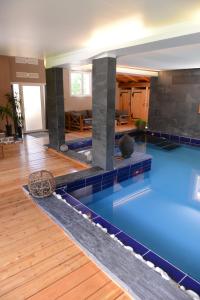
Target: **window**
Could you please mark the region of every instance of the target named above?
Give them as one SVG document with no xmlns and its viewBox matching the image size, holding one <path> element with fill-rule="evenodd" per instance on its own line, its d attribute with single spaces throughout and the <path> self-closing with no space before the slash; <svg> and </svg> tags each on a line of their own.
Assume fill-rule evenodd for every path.
<svg viewBox="0 0 200 300">
<path fill-rule="evenodd" d="M 91 73 L 89 72 L 85 72 L 71 71 L 70 76 L 70 86 L 71 96 L 79 97 L 90 96 L 91 94 Z"/>
</svg>

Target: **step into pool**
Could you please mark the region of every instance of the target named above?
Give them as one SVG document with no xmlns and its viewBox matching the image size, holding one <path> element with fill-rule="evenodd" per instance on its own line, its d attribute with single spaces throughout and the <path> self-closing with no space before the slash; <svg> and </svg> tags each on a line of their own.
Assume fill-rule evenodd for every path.
<svg viewBox="0 0 200 300">
<path fill-rule="evenodd" d="M 195 147 L 185 146 L 178 147 L 172 151 L 164 151 L 157 148 L 153 145 L 142 143 L 136 143 L 136 150 L 139 152 L 145 152 L 152 156 L 152 170 L 148 172 L 121 182 L 101 191 L 95 193 L 91 193 L 91 189 L 87 188 L 76 190 L 70 194 L 103 218 L 159 255 L 196 280 L 200 281 L 200 149 Z"/>
</svg>

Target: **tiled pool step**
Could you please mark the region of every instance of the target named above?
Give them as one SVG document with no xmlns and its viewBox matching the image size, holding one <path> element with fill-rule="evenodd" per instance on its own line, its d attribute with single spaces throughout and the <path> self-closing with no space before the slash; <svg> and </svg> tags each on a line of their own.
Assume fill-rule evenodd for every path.
<svg viewBox="0 0 200 300">
<path fill-rule="evenodd" d="M 68 147 L 70 150 L 74 150 L 86 148 L 92 146 L 92 138 L 83 138 L 85 139 L 78 140 L 67 142 Z M 119 140 L 125 133 L 130 133 L 134 135 L 137 135 L 137 131 L 136 133 L 134 130 L 129 132 L 116 133 L 115 136 L 115 140 Z"/>
<path fill-rule="evenodd" d="M 200 139 L 189 137 L 184 136 L 174 135 L 167 133 L 166 133 L 155 131 L 147 130 L 146 133 L 148 135 L 153 135 L 157 137 L 160 137 L 165 138 L 170 141 L 179 144 L 185 144 L 187 145 L 200 147 Z"/>
<path fill-rule="evenodd" d="M 57 189 L 57 193 L 63 196 L 66 192 L 69 193 L 76 190 L 89 186 L 91 186 L 93 192 L 97 192 L 98 191 L 114 185 L 114 183 L 123 181 L 141 174 L 151 170 L 151 158 L 149 158 L 142 161 L 118 168 L 112 171 L 108 171 L 102 174 L 97 175 L 88 177 L 83 179 L 76 180 L 67 184 L 63 184 L 58 187 Z"/>
</svg>

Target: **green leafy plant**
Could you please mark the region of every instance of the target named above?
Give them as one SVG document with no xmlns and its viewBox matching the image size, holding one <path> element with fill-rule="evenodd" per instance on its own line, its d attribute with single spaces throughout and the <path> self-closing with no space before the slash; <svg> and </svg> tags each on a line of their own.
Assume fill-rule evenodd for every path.
<svg viewBox="0 0 200 300">
<path fill-rule="evenodd" d="M 12 124 L 11 120 L 13 121 L 15 130 L 15 134 L 18 135 L 19 131 L 21 132 L 21 130 L 20 130 L 23 126 L 23 118 L 21 112 L 21 99 L 19 98 L 15 95 L 8 93 L 4 96 L 7 98 L 7 103 L 4 105 L 0 105 L 0 116 L 1 120 L 5 120 L 6 122 L 6 129 L 7 135 L 11 135 L 12 133 Z"/>
<path fill-rule="evenodd" d="M 5 95 L 12 108 L 13 116 L 12 118 L 14 122 L 15 127 L 23 127 L 23 118 L 21 110 L 21 98 L 15 94 L 16 95 L 8 93 Z"/>
<path fill-rule="evenodd" d="M 1 105 L 0 106 L 0 117 L 3 121 L 5 118 L 6 122 L 6 125 L 9 126 L 10 124 L 9 120 L 10 122 L 10 119 L 14 118 L 13 117 L 13 113 L 11 108 L 8 102 L 5 106 Z"/>
<path fill-rule="evenodd" d="M 146 121 L 141 119 L 137 119 L 135 122 L 135 124 L 138 130 L 144 130 L 146 126 L 147 122 Z"/>
</svg>

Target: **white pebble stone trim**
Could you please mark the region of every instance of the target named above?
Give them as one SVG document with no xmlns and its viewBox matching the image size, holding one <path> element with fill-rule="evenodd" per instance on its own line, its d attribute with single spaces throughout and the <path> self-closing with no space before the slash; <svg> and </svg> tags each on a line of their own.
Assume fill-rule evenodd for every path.
<svg viewBox="0 0 200 300">
<path fill-rule="evenodd" d="M 186 293 L 190 296 L 191 296 L 193 300 L 199 300 L 200 298 L 198 294 L 191 290 L 186 290 Z"/>
<path fill-rule="evenodd" d="M 147 266 L 151 267 L 149 268 L 154 268 L 155 266 L 152 262 L 148 261 L 146 261 Z"/>
<path fill-rule="evenodd" d="M 149 261 L 145 261 L 143 257 L 139 254 L 135 253 L 132 247 L 124 245 L 114 234 L 109 234 L 110 237 L 117 242 L 122 246 L 128 251 L 132 253 L 137 259 L 145 263 L 150 268 L 154 270 L 161 275 L 162 278 L 166 280 L 172 280 L 165 271 L 158 267 L 154 267 L 156 266 L 151 262 Z M 87 219 L 95 226 L 96 226 L 101 229 L 104 233 L 108 233 L 108 232 L 107 228 L 104 228 L 101 224 L 93 222 L 88 216 L 89 215 L 84 214 L 80 211 L 79 211 L 62 198 L 62 196 L 54 192 L 53 195 L 58 199 L 63 201 L 86 219 Z M 184 286 L 179 286 L 180 289 L 184 291 L 194 300 L 200 300 L 200 296 L 198 294 L 191 290 L 186 290 Z"/>
</svg>

